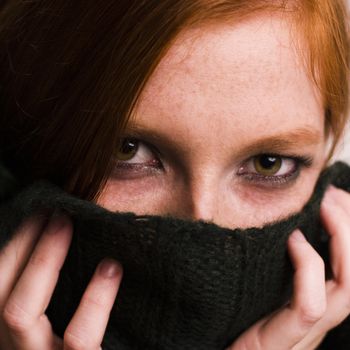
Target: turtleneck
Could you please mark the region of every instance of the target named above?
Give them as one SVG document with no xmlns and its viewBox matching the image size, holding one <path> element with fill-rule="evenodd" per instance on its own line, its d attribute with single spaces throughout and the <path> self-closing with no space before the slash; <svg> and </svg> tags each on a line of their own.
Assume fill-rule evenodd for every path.
<svg viewBox="0 0 350 350">
<path fill-rule="evenodd" d="M 104 350 L 121 349 L 222 350 L 258 320 L 285 304 L 291 296 L 292 290 L 293 268 L 288 256 L 286 243 L 289 235 L 297 228 L 301 229 L 307 239 L 325 260 L 327 268 L 327 278 L 331 277 L 328 253 L 328 236 L 321 226 L 319 215 L 320 204 L 326 188 L 331 183 L 345 190 L 350 191 L 350 167 L 343 163 L 338 162 L 324 171 L 320 176 L 312 196 L 300 212 L 260 228 L 236 229 L 232 230 L 201 221 L 184 220 L 168 216 L 137 215 L 133 213 L 111 212 L 95 204 L 75 197 L 46 181 L 39 181 L 25 187 L 15 186 L 15 180 L 3 169 L 0 173 L 0 248 L 10 240 L 16 229 L 25 218 L 41 210 L 61 209 L 69 215 L 74 225 L 73 240 L 47 312 L 56 334 L 62 336 L 98 263 L 105 257 L 112 257 L 121 263 L 124 271 L 122 283 L 110 317 L 103 345 Z M 348 349 L 350 345 L 349 319 L 327 334 L 319 349 Z"/>
</svg>

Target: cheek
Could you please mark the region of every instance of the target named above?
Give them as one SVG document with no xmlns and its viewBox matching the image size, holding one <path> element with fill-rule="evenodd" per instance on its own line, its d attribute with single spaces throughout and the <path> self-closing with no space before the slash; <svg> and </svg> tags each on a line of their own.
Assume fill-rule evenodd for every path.
<svg viewBox="0 0 350 350">
<path fill-rule="evenodd" d="M 231 220 L 230 227 L 240 227 L 245 228 L 254 226 L 259 227 L 275 221 L 284 219 L 291 215 L 300 211 L 310 198 L 314 190 L 316 183 L 322 168 L 320 165 L 319 167 L 305 170 L 294 185 L 286 189 L 272 189 L 268 191 L 256 188 L 247 187 L 243 186 L 236 191 L 234 195 L 239 204 L 239 210 L 237 210 L 237 216 Z"/>
<path fill-rule="evenodd" d="M 219 226 L 230 228 L 260 227 L 268 223 L 285 218 L 293 213 L 299 212 L 312 195 L 321 167 L 304 170 L 294 185 L 287 188 L 268 189 L 250 185 L 237 183 L 225 188 L 219 189 L 211 207 L 212 213 L 212 221 Z M 184 186 L 178 183 L 168 183 L 156 177 L 150 177 L 141 180 L 133 181 L 125 181 L 109 180 L 97 203 L 110 211 L 133 212 L 139 215 L 163 215 L 167 214 L 186 219 L 195 219 L 191 213 L 192 204 L 191 195 Z"/>
<path fill-rule="evenodd" d="M 98 199 L 97 204 L 111 211 L 128 212 L 133 212 L 139 215 L 147 214 L 162 215 L 162 208 L 165 208 L 171 201 L 169 194 L 170 191 L 168 186 L 158 177 L 150 177 L 140 180 L 130 181 L 108 180 L 106 185 L 99 198 Z"/>
</svg>

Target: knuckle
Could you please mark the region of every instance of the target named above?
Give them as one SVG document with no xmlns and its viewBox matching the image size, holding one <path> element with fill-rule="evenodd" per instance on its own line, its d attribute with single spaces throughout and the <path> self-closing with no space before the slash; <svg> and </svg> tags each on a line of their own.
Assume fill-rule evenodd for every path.
<svg viewBox="0 0 350 350">
<path fill-rule="evenodd" d="M 308 273 L 316 272 L 316 270 L 318 274 L 319 272 L 325 274 L 325 263 L 321 256 L 312 248 L 312 254 L 308 254 L 304 261 L 304 268 L 308 270 Z"/>
<path fill-rule="evenodd" d="M 46 252 L 44 252 L 38 251 L 33 253 L 29 259 L 28 264 L 28 266 L 31 266 L 33 270 L 38 271 L 45 271 L 50 268 L 50 275 L 52 278 L 52 276 L 56 277 L 56 274 L 60 273 L 59 272 L 61 267 L 58 261 L 55 260 L 55 256 L 51 254 L 51 255 Z"/>
<path fill-rule="evenodd" d="M 311 264 L 318 268 L 322 268 L 324 271 L 325 265 L 324 260 L 322 258 L 313 247 L 312 249 L 312 254 L 309 255 L 308 259 L 310 264 Z"/>
<path fill-rule="evenodd" d="M 247 334 L 240 338 L 235 342 L 234 343 L 231 348 L 225 349 L 228 350 L 232 350 L 236 349 L 245 350 L 252 350 L 250 349 L 259 350 L 264 350 L 264 348 L 261 343 L 261 340 L 256 332 L 252 333 L 254 334 Z"/>
<path fill-rule="evenodd" d="M 314 262 L 315 266 L 318 270 L 321 270 L 324 274 L 325 270 L 325 263 L 321 256 L 317 253 L 314 258 Z"/>
<path fill-rule="evenodd" d="M 64 334 L 63 340 L 65 347 L 66 348 L 74 350 L 85 350 L 89 348 L 94 348 L 91 341 L 77 332 L 74 332 L 67 328 Z"/>
<path fill-rule="evenodd" d="M 343 306 L 344 304 L 345 309 L 349 314 L 350 310 L 350 294 L 348 290 L 344 290 L 344 292 L 342 294 Z"/>
<path fill-rule="evenodd" d="M 256 331 L 258 332 L 253 333 L 255 334 L 254 335 L 251 346 L 249 345 L 247 345 L 247 350 L 250 349 L 263 350 L 264 348 L 261 342 L 261 331 L 260 329 Z"/>
<path fill-rule="evenodd" d="M 15 303 L 10 301 L 5 307 L 3 311 L 3 319 L 8 328 L 13 332 L 18 333 L 24 333 L 30 330 L 32 326 L 33 322 L 33 318 L 24 310 Z"/>
<path fill-rule="evenodd" d="M 339 288 L 345 299 L 349 301 L 346 302 L 349 304 L 350 307 L 350 280 L 349 278 L 350 276 L 346 276 L 346 278 L 339 279 L 335 281 L 337 285 L 337 288 Z"/>
<path fill-rule="evenodd" d="M 86 295 L 82 300 L 82 308 L 91 309 L 91 308 L 98 309 L 105 309 L 106 305 L 105 307 L 106 302 L 105 297 L 102 295 Z"/>
<path fill-rule="evenodd" d="M 315 306 L 311 305 L 301 307 L 298 313 L 299 319 L 300 322 L 302 326 L 309 327 L 313 326 L 316 322 L 317 322 L 324 316 L 326 308 L 322 305 Z"/>
<path fill-rule="evenodd" d="M 46 266 L 49 262 L 49 257 L 45 255 L 38 252 L 34 252 L 30 258 L 28 263 L 34 267 L 39 267 Z"/>
</svg>

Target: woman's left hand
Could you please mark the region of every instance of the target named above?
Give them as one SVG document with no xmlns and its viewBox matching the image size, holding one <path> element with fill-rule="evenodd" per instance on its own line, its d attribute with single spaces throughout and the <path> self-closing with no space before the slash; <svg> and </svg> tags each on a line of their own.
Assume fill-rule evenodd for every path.
<svg viewBox="0 0 350 350">
<path fill-rule="evenodd" d="M 288 250 L 295 269 L 294 280 L 294 291 L 291 302 L 259 321 L 242 334 L 227 350 L 314 350 L 319 346 L 328 331 L 340 324 L 350 313 L 350 194 L 330 185 L 321 204 L 321 219 L 324 227 L 330 236 L 330 262 L 334 278 L 326 281 L 324 263 L 321 257 L 305 239 L 297 229 L 288 239 Z"/>
</svg>

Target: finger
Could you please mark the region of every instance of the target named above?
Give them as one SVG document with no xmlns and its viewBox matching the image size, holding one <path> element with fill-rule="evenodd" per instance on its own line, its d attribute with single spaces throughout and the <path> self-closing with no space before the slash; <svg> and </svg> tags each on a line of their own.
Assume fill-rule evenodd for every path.
<svg viewBox="0 0 350 350">
<path fill-rule="evenodd" d="M 7 300 L 26 264 L 38 240 L 43 228 L 46 224 L 47 220 L 46 213 L 38 214 L 26 219 L 20 226 L 6 246 L 0 251 L 0 310 L 1 314 L 0 321 L 0 349 L 12 349 L 13 344 L 9 335 L 9 331 L 2 317 L 5 304 Z"/>
<path fill-rule="evenodd" d="M 32 252 L 47 221 L 47 219 L 45 215 L 38 214 L 27 219 L 22 223 L 13 237 L 9 242 L 0 252 L 0 310 L 2 310 L 3 306 L 25 266 Z"/>
<path fill-rule="evenodd" d="M 287 348 L 294 345 L 302 339 L 309 331 L 316 322 L 324 315 L 326 308 L 325 269 L 323 260 L 308 242 L 300 231 L 296 230 L 288 239 L 288 251 L 295 270 L 293 283 L 294 291 L 290 305 L 282 309 L 280 313 L 264 326 L 267 345 L 269 340 L 269 334 L 278 334 L 277 330 L 283 333 L 281 338 L 276 345 L 276 350 L 279 344 Z"/>
<path fill-rule="evenodd" d="M 327 331 L 341 323 L 350 313 L 350 259 L 349 255 L 350 247 L 350 194 L 342 190 L 334 188 L 330 188 L 327 192 L 321 205 L 321 219 L 324 226 L 330 236 L 330 257 L 333 274 L 333 279 L 326 282 L 327 296 L 328 302 L 326 314 L 319 325 L 320 329 Z"/>
<path fill-rule="evenodd" d="M 350 245 L 350 212 L 350 194 L 340 189 L 330 186 L 321 204 L 321 220 L 326 230 L 330 236 L 330 241 L 329 245 L 330 249 L 331 265 L 333 273 L 333 279 L 326 281 L 327 301 L 327 309 L 325 314 L 320 321 L 316 324 L 306 338 L 295 347 L 295 350 L 304 349 L 315 348 L 315 339 L 319 339 L 331 329 L 340 324 L 350 314 L 350 292 L 349 288 L 350 284 L 349 279 L 350 275 L 349 273 L 350 261 L 349 257 Z"/>
<path fill-rule="evenodd" d="M 350 195 L 346 192 L 331 186 L 327 192 L 322 202 L 320 214 L 323 225 L 330 236 L 330 257 L 331 265 L 335 281 L 341 285 L 348 291 L 350 292 L 350 222 Z"/>
<path fill-rule="evenodd" d="M 111 310 L 119 288 L 122 276 L 122 266 L 111 259 L 105 259 L 100 264 L 94 274 L 84 294 L 77 310 L 67 328 L 64 335 L 64 350 L 76 350 L 80 349 L 91 350 L 101 349 L 101 345 Z"/>
<path fill-rule="evenodd" d="M 236 342 L 232 350 L 245 348 L 250 349 L 266 349 L 273 350 L 290 349 L 304 338 L 317 321 L 323 316 L 326 309 L 326 302 L 325 279 L 324 264 L 321 258 L 309 243 L 305 239 L 298 229 L 288 238 L 288 250 L 295 269 L 294 278 L 294 292 L 290 303 L 257 323 L 243 335 L 236 347 Z"/>
<path fill-rule="evenodd" d="M 53 216 L 35 248 L 24 270 L 6 304 L 4 311 L 4 318 L 10 330 L 12 338 L 17 347 L 24 350 L 41 349 L 48 350 L 53 348 L 54 339 L 50 323 L 44 313 L 51 297 L 59 275 L 59 271 L 64 262 L 70 244 L 72 233 L 72 226 L 68 218 L 62 214 Z"/>
</svg>

